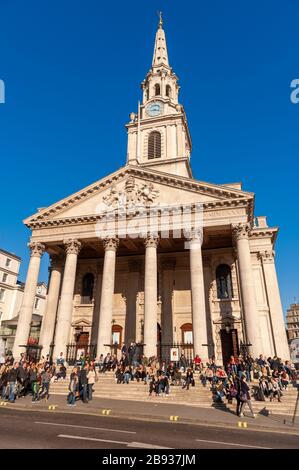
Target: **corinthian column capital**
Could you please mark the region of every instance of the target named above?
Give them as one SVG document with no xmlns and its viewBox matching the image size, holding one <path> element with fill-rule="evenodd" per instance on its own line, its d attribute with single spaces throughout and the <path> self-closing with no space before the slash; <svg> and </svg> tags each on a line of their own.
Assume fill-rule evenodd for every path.
<svg viewBox="0 0 299 470">
<path fill-rule="evenodd" d="M 31 257 L 41 257 L 45 251 L 45 245 L 39 242 L 29 242 L 28 245 L 29 248 L 31 253 L 30 254 Z"/>
<path fill-rule="evenodd" d="M 158 237 L 149 234 L 145 237 L 144 242 L 146 248 L 152 247 L 157 248 L 159 241 Z"/>
<path fill-rule="evenodd" d="M 264 250 L 266 251 L 262 251 L 258 252 L 258 259 L 260 259 L 261 260 L 263 264 L 268 263 L 272 263 L 274 262 L 275 252 L 274 250 Z"/>
<path fill-rule="evenodd" d="M 79 240 L 75 239 L 69 239 L 65 241 L 64 242 L 65 250 L 67 254 L 74 254 L 78 255 L 80 251 L 81 247 L 81 243 Z"/>
<path fill-rule="evenodd" d="M 107 237 L 103 239 L 103 246 L 105 251 L 116 251 L 119 245 L 119 239 L 115 237 Z"/>
<path fill-rule="evenodd" d="M 190 245 L 190 247 L 199 245 L 201 246 L 203 242 L 203 229 L 201 228 L 192 228 L 191 230 L 187 232 L 187 238 Z"/>
<path fill-rule="evenodd" d="M 244 224 L 240 223 L 236 225 L 233 225 L 232 228 L 232 232 L 233 238 L 235 242 L 242 239 L 248 239 L 250 234 L 251 229 L 251 225 L 250 223 L 246 223 Z"/>
</svg>

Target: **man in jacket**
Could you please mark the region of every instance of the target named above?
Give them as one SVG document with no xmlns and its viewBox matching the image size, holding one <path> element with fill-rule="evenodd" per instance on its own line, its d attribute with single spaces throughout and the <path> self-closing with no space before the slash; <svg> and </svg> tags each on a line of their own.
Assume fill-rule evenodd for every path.
<svg viewBox="0 0 299 470">
<path fill-rule="evenodd" d="M 85 364 L 84 368 L 81 369 L 79 373 L 79 386 L 81 391 L 83 404 L 84 403 L 88 403 L 87 395 L 88 377 L 87 379 L 88 368 L 89 368 L 88 364 Z"/>
<path fill-rule="evenodd" d="M 9 388 L 9 399 L 8 397 L 9 402 L 14 403 L 15 401 L 15 388 L 17 380 L 18 364 L 16 361 L 13 366 L 9 371 L 7 379 L 8 384 Z"/>
</svg>

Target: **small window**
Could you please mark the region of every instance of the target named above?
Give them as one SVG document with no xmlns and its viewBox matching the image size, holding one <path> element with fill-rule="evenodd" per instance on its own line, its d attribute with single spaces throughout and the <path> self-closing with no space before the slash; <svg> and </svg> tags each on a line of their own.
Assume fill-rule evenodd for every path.
<svg viewBox="0 0 299 470">
<path fill-rule="evenodd" d="M 6 261 L 5 267 L 6 265 L 6 267 L 10 267 L 11 265 L 11 259 L 7 258 Z"/>
<path fill-rule="evenodd" d="M 170 85 L 166 85 L 166 95 L 167 97 L 171 97 L 171 89 Z"/>
<path fill-rule="evenodd" d="M 150 133 L 148 140 L 148 157 L 149 159 L 160 158 L 161 156 L 161 135 L 158 131 L 154 131 Z"/>
<path fill-rule="evenodd" d="M 37 309 L 38 309 L 39 305 L 39 303 L 40 299 L 38 298 L 36 298 L 35 301 L 34 308 Z"/>
<path fill-rule="evenodd" d="M 229 299 L 233 298 L 232 282 L 231 275 L 231 269 L 228 265 L 224 264 L 222 264 L 217 267 L 216 271 L 217 293 L 217 298 L 220 299 Z"/>
<path fill-rule="evenodd" d="M 159 96 L 160 94 L 160 86 L 161 85 L 157 84 L 155 86 L 155 96 Z"/>
<path fill-rule="evenodd" d="M 119 350 L 120 349 L 122 342 L 122 331 L 123 329 L 121 325 L 113 325 L 112 328 L 112 344 L 116 346 Z"/>
<path fill-rule="evenodd" d="M 7 282 L 8 274 L 7 273 L 3 273 L 2 282 L 6 283 Z"/>
<path fill-rule="evenodd" d="M 0 301 L 4 301 L 5 293 L 5 289 L 1 288 L 0 291 Z"/>
<path fill-rule="evenodd" d="M 186 323 L 181 326 L 182 336 L 182 343 L 185 344 L 193 344 L 193 335 L 192 324 L 190 323 Z"/>
</svg>

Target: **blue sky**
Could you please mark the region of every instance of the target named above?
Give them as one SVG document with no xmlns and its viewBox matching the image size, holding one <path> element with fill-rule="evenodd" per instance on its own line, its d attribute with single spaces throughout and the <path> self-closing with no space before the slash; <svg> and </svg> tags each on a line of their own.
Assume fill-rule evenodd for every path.
<svg viewBox="0 0 299 470">
<path fill-rule="evenodd" d="M 277 0 L 250 1 L 224 0 L 204 1 L 152 0 L 101 2 L 97 0 L 57 0 L 38 2 L 31 0 L 0 0 L 0 79 L 4 80 L 6 88 L 6 103 L 0 104 L 1 208 L 0 246 L 22 256 L 21 280 L 25 278 L 28 262 L 27 242 L 30 233 L 21 221 L 40 207 L 49 205 L 95 181 L 123 165 L 126 157 L 126 133 L 124 127 L 131 111 L 136 111 L 141 92 L 139 86 L 150 66 L 157 23 L 156 10 L 163 10 L 170 62 L 180 79 L 181 90 L 180 99 L 185 106 L 193 140 L 192 165 L 194 178 L 215 183 L 242 181 L 244 189 L 256 192 L 256 215 L 268 215 L 268 224 L 281 226 L 277 244 L 277 266 L 284 309 L 299 296 L 298 279 L 299 254 L 298 245 L 298 144 L 299 106 L 290 102 L 290 82 L 299 76 L 299 1 L 282 2 Z M 47 280 L 47 257 L 43 258 L 40 280 Z"/>
</svg>

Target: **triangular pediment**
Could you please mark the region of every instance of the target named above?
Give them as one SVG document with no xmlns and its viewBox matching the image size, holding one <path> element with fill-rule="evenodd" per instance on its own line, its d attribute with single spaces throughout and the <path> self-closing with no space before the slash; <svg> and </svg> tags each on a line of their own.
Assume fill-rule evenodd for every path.
<svg viewBox="0 0 299 470">
<path fill-rule="evenodd" d="M 189 178 L 167 174 L 156 170 L 127 165 L 115 172 L 92 184 L 78 192 L 46 208 L 41 209 L 35 214 L 24 220 L 25 224 L 29 226 L 38 222 L 68 218 L 87 217 L 98 214 L 102 204 L 108 204 L 112 209 L 114 203 L 125 195 L 135 201 L 147 204 L 157 203 L 162 205 L 173 204 L 179 204 L 202 203 L 209 206 L 219 203 L 227 204 L 231 201 L 253 200 L 253 193 L 247 192 L 224 185 L 218 185 L 199 181 Z"/>
</svg>

